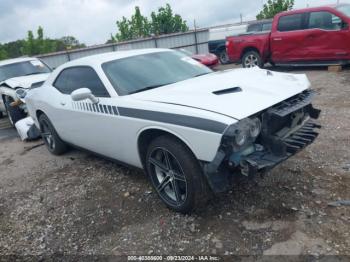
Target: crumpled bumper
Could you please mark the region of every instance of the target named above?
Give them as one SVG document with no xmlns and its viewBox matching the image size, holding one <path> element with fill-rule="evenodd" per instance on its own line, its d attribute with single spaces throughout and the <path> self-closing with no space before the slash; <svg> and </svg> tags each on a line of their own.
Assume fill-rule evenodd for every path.
<svg viewBox="0 0 350 262">
<path fill-rule="evenodd" d="M 321 126 L 310 121 L 299 128 L 299 129 L 289 136 L 283 139 L 275 140 L 273 147 L 278 149 L 279 154 L 273 153 L 268 150 L 257 151 L 249 155 L 242 158 L 240 163 L 241 169 L 242 174 L 248 176 L 253 176 L 259 173 L 265 172 L 271 169 L 278 164 L 283 161 L 294 155 L 303 149 L 307 146 L 314 142 L 318 134 L 315 130 L 321 128 Z"/>
</svg>

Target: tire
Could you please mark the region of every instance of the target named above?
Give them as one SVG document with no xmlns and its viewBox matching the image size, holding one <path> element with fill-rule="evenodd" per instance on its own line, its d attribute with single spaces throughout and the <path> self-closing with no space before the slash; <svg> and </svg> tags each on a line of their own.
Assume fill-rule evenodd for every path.
<svg viewBox="0 0 350 262">
<path fill-rule="evenodd" d="M 148 147 L 145 166 L 153 187 L 158 195 L 168 208 L 178 212 L 186 214 L 191 212 L 196 208 L 200 207 L 207 202 L 210 192 L 198 161 L 190 150 L 179 140 L 170 136 L 165 135 L 154 139 Z"/>
<path fill-rule="evenodd" d="M 12 126 L 16 126 L 15 125 L 18 121 L 27 117 L 27 114 L 18 106 L 13 106 L 9 105 L 14 101 L 12 98 L 7 97 L 5 104 L 6 111 L 10 122 Z"/>
<path fill-rule="evenodd" d="M 68 150 L 68 146 L 65 142 L 61 140 L 51 122 L 48 117 L 44 114 L 43 114 L 39 116 L 40 131 L 43 139 L 49 152 L 55 155 L 60 155 L 64 153 Z"/>
<path fill-rule="evenodd" d="M 258 52 L 254 51 L 249 51 L 245 53 L 242 58 L 242 66 L 245 68 L 249 68 L 258 67 L 262 68 L 263 66 L 262 60 L 261 57 Z"/>
<path fill-rule="evenodd" d="M 229 58 L 227 54 L 226 49 L 223 49 L 223 51 L 222 49 L 218 55 L 219 60 L 221 64 L 226 65 L 224 64 L 229 64 L 230 62 Z"/>
</svg>

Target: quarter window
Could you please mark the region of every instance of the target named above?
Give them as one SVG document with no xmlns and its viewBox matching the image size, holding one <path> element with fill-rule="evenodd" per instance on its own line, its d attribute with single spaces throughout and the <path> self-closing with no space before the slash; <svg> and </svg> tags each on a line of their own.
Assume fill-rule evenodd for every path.
<svg viewBox="0 0 350 262">
<path fill-rule="evenodd" d="M 309 29 L 313 29 L 315 28 L 327 30 L 340 30 L 342 27 L 342 19 L 337 16 L 331 13 L 324 11 L 320 11 L 322 12 L 311 12 L 310 14 L 308 26 Z"/>
<path fill-rule="evenodd" d="M 285 32 L 285 31 L 289 31 L 302 30 L 303 28 L 303 14 L 294 14 L 292 15 L 288 15 L 280 17 L 278 25 L 278 31 Z"/>
<path fill-rule="evenodd" d="M 262 31 L 262 24 L 252 24 L 248 26 L 247 31 L 248 32 L 258 32 Z"/>
<path fill-rule="evenodd" d="M 54 85 L 61 93 L 66 94 L 71 94 L 74 90 L 85 87 L 90 89 L 93 94 L 98 97 L 110 97 L 106 89 L 97 74 L 92 68 L 88 67 L 71 67 L 73 68 L 68 68 L 62 71 L 56 80 Z"/>
<path fill-rule="evenodd" d="M 271 31 L 272 27 L 272 23 L 266 23 L 262 25 L 262 31 Z"/>
</svg>

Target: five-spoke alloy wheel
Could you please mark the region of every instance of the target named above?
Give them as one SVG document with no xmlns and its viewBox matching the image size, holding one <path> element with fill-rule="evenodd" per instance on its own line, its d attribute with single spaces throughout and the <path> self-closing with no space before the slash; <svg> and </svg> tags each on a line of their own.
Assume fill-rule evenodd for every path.
<svg viewBox="0 0 350 262">
<path fill-rule="evenodd" d="M 174 137 L 165 135 L 157 138 L 152 141 L 149 147 L 145 161 L 145 167 L 155 190 L 163 202 L 170 208 L 176 211 L 184 213 L 188 213 L 201 204 L 206 202 L 208 195 L 208 189 L 206 180 L 204 178 L 198 161 L 186 145 Z"/>
<path fill-rule="evenodd" d="M 155 148 L 152 152 L 149 161 L 152 167 L 153 171 L 156 175 L 154 178 L 156 178 L 155 181 L 152 181 L 158 193 L 165 202 L 168 202 L 172 205 L 176 206 L 180 206 L 186 201 L 187 193 L 187 183 L 182 169 L 178 161 L 174 155 L 170 153 L 167 149 L 163 148 Z"/>
</svg>

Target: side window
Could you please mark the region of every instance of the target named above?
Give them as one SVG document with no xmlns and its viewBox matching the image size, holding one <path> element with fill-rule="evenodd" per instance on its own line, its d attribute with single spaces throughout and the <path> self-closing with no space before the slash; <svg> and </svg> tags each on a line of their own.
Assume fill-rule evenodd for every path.
<svg viewBox="0 0 350 262">
<path fill-rule="evenodd" d="M 285 32 L 285 31 L 289 31 L 302 30 L 303 28 L 303 14 L 294 14 L 292 15 L 288 15 L 280 17 L 278 24 L 278 31 Z"/>
<path fill-rule="evenodd" d="M 74 67 L 63 70 L 53 85 L 61 92 L 65 94 L 71 94 L 74 90 L 85 87 L 90 89 L 93 94 L 98 97 L 109 97 L 109 95 L 103 84 L 97 74 L 92 68 L 88 67 Z"/>
<path fill-rule="evenodd" d="M 340 30 L 342 27 L 342 19 L 337 16 L 331 13 L 325 11 L 322 11 L 318 12 L 311 12 L 309 18 L 308 28 L 310 29 L 319 28 L 317 29 L 332 30 Z"/>
<path fill-rule="evenodd" d="M 264 25 L 263 23 L 262 30 L 263 31 L 271 31 L 272 29 L 272 23 L 265 23 Z"/>
<path fill-rule="evenodd" d="M 56 79 L 53 85 L 62 93 L 65 94 L 70 94 L 77 88 L 73 88 L 71 84 L 71 69 L 66 69 L 62 71 Z"/>
<path fill-rule="evenodd" d="M 248 26 L 247 31 L 248 32 L 257 32 L 262 31 L 262 24 L 252 24 Z"/>
</svg>

